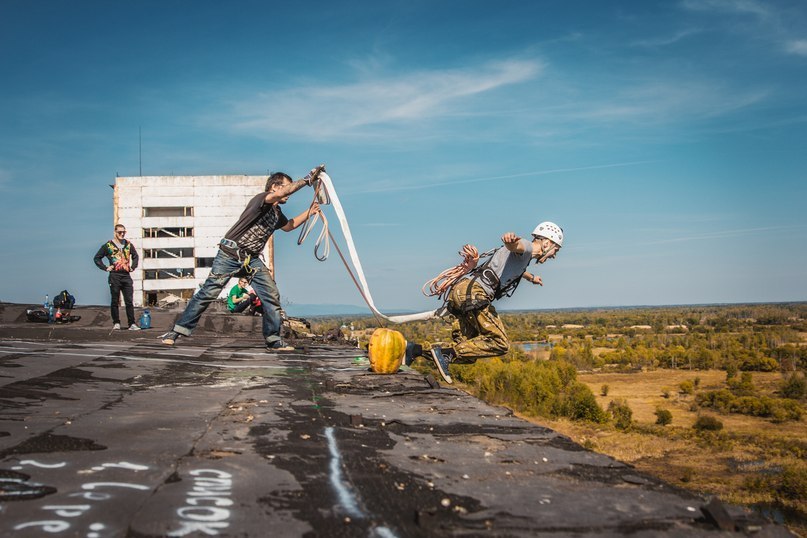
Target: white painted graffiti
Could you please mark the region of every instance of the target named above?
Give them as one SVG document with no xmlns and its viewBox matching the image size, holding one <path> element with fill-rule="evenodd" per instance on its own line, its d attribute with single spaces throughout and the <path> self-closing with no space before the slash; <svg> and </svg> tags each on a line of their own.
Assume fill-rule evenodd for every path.
<svg viewBox="0 0 807 538">
<path fill-rule="evenodd" d="M 64 467 L 67 463 L 63 462 L 52 464 L 48 464 L 39 462 L 35 460 L 21 460 L 19 465 L 12 467 L 12 469 L 17 470 L 23 469 L 23 465 L 29 465 L 34 466 L 39 468 L 52 469 Z"/>
<path fill-rule="evenodd" d="M 21 523 L 14 526 L 14 530 L 20 530 L 36 528 L 40 531 L 52 534 L 62 533 L 71 529 L 71 522 L 66 520 L 78 518 L 93 509 L 93 504 L 49 504 L 41 507 L 42 510 L 49 512 L 62 519 L 46 519 Z M 119 488 L 143 491 L 153 489 L 149 486 L 127 482 L 110 482 L 89 482 L 81 485 L 82 491 L 74 492 L 67 495 L 68 497 L 97 502 L 109 500 L 114 494 L 96 490 L 100 488 Z M 116 463 L 106 463 L 93 467 L 93 471 L 100 471 L 108 469 L 121 469 L 135 472 L 149 469 L 148 466 L 127 462 L 118 462 Z M 43 463 L 32 460 L 23 460 L 13 469 L 21 469 L 23 464 L 43 469 L 57 469 L 67 466 L 66 462 L 50 464 Z M 106 529 L 104 524 L 96 522 L 89 525 L 90 532 L 86 534 L 88 538 L 99 538 L 99 531 Z"/>
<path fill-rule="evenodd" d="M 203 533 L 207 535 L 218 535 L 220 531 L 229 527 L 229 520 L 231 512 L 227 507 L 232 506 L 232 474 L 223 471 L 212 469 L 198 469 L 189 472 L 193 479 L 193 488 L 187 493 L 186 505 L 178 509 L 177 513 L 180 518 L 181 527 L 166 534 L 170 536 L 183 536 L 195 532 Z"/>
<path fill-rule="evenodd" d="M 135 471 L 147 470 L 149 467 L 147 466 L 125 462 L 120 462 L 116 463 L 105 463 L 99 466 L 92 467 L 92 471 L 100 471 L 104 470 L 108 468 L 118 468 Z"/>
</svg>

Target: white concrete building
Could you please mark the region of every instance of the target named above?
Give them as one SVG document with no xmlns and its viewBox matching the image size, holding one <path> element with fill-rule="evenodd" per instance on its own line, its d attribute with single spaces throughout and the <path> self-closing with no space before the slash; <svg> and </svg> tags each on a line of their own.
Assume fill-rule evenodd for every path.
<svg viewBox="0 0 807 538">
<path fill-rule="evenodd" d="M 208 276 L 212 262 L 218 251 L 217 244 L 241 214 L 250 198 L 264 190 L 267 176 L 226 175 L 222 176 L 163 176 L 117 177 L 113 186 L 114 222 L 122 224 L 127 228 L 127 237 L 134 245 L 140 256 L 139 268 L 132 273 L 134 284 L 134 302 L 136 306 L 153 304 L 172 294 L 188 300 Z M 229 284 L 221 293 L 224 297 L 229 290 Z"/>
</svg>

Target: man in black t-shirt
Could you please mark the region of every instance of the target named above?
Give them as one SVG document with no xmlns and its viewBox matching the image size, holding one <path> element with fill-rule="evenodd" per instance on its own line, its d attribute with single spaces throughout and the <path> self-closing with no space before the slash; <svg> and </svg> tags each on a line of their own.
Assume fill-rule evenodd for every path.
<svg viewBox="0 0 807 538">
<path fill-rule="evenodd" d="M 288 232 L 298 227 L 319 210 L 319 206 L 315 203 L 307 210 L 291 219 L 286 218 L 279 206 L 285 204 L 291 195 L 306 186 L 311 186 L 325 166 L 321 166 L 312 170 L 305 178 L 294 181 L 285 173 L 273 173 L 267 180 L 265 191 L 252 198 L 237 221 L 220 241 L 218 253 L 213 262 L 210 275 L 190 301 L 185 310 L 171 330 L 162 337 L 162 343 L 172 346 L 180 336 L 190 336 L 209 304 L 215 300 L 231 278 L 235 276 L 247 276 L 263 306 L 262 327 L 267 349 L 271 351 L 286 351 L 294 349 L 282 341 L 280 334 L 282 320 L 279 293 L 275 282 L 268 269 L 259 257 L 271 235 L 278 229 Z"/>
</svg>

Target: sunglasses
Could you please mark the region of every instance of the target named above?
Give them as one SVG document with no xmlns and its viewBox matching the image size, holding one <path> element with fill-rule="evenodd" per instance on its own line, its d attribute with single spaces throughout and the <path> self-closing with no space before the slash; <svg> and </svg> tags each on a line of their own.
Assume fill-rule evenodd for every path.
<svg viewBox="0 0 807 538">
<path fill-rule="evenodd" d="M 114 233 L 119 234 L 126 234 L 126 231 L 124 230 L 122 231 L 117 231 Z"/>
</svg>

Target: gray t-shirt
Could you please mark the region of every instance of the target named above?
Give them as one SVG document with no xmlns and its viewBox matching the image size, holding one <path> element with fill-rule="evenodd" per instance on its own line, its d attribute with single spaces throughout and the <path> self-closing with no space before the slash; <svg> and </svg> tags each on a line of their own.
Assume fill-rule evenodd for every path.
<svg viewBox="0 0 807 538">
<path fill-rule="evenodd" d="M 525 247 L 525 252 L 521 254 L 512 253 L 503 246 L 499 248 L 494 252 L 489 261 L 484 264 L 485 269 L 478 281 L 488 295 L 493 298 L 497 290 L 506 288 L 511 283 L 521 278 L 526 269 L 532 260 L 533 247 L 532 242 L 521 240 Z M 492 271 L 496 276 L 498 280 L 498 286 L 489 278 L 485 278 L 485 274 L 488 270 Z"/>
<path fill-rule="evenodd" d="M 225 238 L 235 241 L 241 249 L 256 255 L 262 251 L 266 243 L 275 230 L 283 227 L 288 221 L 287 217 L 281 212 L 279 205 L 265 204 L 266 191 L 253 197 L 248 203 L 238 220 L 225 235 Z"/>
</svg>

